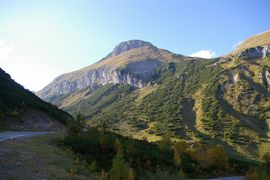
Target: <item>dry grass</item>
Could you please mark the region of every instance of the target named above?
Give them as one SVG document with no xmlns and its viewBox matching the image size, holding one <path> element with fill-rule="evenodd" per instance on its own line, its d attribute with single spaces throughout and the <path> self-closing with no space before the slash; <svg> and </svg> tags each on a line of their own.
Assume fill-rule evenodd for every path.
<svg viewBox="0 0 270 180">
<path fill-rule="evenodd" d="M 94 175 L 93 175 L 87 170 L 85 162 L 80 162 L 76 161 L 74 155 L 70 151 L 66 150 L 56 147 L 52 141 L 57 137 L 54 135 L 45 135 L 36 137 L 17 139 L 17 140 L 1 142 L 0 149 L 0 179 L 96 179 Z"/>
<path fill-rule="evenodd" d="M 77 103 L 79 102 L 77 101 L 80 101 L 85 98 L 86 95 L 89 91 L 89 89 L 81 89 L 83 90 L 75 91 L 77 92 L 71 94 L 63 100 L 61 102 L 60 108 L 70 107 Z"/>
<path fill-rule="evenodd" d="M 250 64 L 247 64 L 247 65 L 250 70 L 250 71 L 254 72 L 255 75 L 251 78 L 255 81 L 253 82 L 260 83 L 261 83 L 260 76 L 260 66 L 252 64 L 248 63 Z"/>
<path fill-rule="evenodd" d="M 143 48 L 138 48 L 132 49 L 121 54 L 117 56 L 106 59 L 102 61 L 97 62 L 97 63 L 92 65 L 87 68 L 91 68 L 90 67 L 93 69 L 99 68 L 105 66 L 114 67 L 112 68 L 121 67 L 125 67 L 128 63 L 140 61 L 147 59 L 156 59 L 162 61 L 173 61 L 177 60 L 177 59 L 173 57 L 173 53 L 170 53 L 170 52 L 158 49 L 154 49 L 150 47 L 141 47 Z"/>
<path fill-rule="evenodd" d="M 206 135 L 210 135 L 210 133 L 203 128 L 203 122 L 201 120 L 202 116 L 203 118 L 203 113 L 201 105 L 202 101 L 202 95 L 203 97 L 202 93 L 207 85 L 208 84 L 206 84 L 202 86 L 201 90 L 197 91 L 194 95 L 193 99 L 195 99 L 194 109 L 196 113 L 196 117 L 195 126 L 197 130 L 201 133 Z"/>
<path fill-rule="evenodd" d="M 158 88 L 158 86 L 148 86 L 144 87 L 138 90 L 139 94 L 136 100 L 134 101 L 139 104 L 140 104 L 143 98 L 150 94 Z"/>
</svg>

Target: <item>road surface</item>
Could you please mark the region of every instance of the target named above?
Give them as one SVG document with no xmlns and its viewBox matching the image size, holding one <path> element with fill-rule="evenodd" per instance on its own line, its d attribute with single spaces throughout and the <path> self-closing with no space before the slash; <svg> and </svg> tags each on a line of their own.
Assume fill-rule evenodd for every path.
<svg viewBox="0 0 270 180">
<path fill-rule="evenodd" d="M 25 131 L 21 132 L 11 131 L 7 131 L 5 132 L 1 132 L 0 135 L 0 142 L 2 141 L 15 139 L 16 138 L 24 137 L 28 137 L 40 135 L 44 134 L 53 133 L 51 132 L 35 132 Z"/>
<path fill-rule="evenodd" d="M 223 177 L 211 179 L 207 179 L 210 180 L 244 180 L 245 179 L 244 176 L 233 176 L 229 177 Z"/>
</svg>

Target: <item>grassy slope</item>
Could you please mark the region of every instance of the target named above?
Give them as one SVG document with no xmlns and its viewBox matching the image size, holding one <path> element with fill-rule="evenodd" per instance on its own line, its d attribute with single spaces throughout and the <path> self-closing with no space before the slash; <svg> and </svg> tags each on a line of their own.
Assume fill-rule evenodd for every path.
<svg viewBox="0 0 270 180">
<path fill-rule="evenodd" d="M 86 163 L 77 161 L 75 157 L 71 151 L 67 151 L 59 148 L 55 146 L 54 141 L 57 137 L 62 135 L 44 135 L 42 136 L 19 139 L 11 141 L 0 142 L 0 179 L 36 179 L 34 178 L 43 179 L 95 179 L 95 176 L 89 172 Z M 78 173 L 70 173 L 75 170 Z"/>
</svg>

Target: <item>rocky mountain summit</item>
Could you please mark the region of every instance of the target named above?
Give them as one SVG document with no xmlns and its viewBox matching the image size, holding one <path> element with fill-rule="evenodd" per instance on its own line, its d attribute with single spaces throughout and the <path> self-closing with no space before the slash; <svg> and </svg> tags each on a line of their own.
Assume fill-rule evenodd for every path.
<svg viewBox="0 0 270 180">
<path fill-rule="evenodd" d="M 37 93 L 38 96 L 45 100 L 49 101 L 53 98 L 66 95 L 66 94 L 82 89 L 86 87 L 90 87 L 90 89 L 95 89 L 97 86 L 111 83 L 116 84 L 118 83 L 129 84 L 136 87 L 143 87 L 149 84 L 151 79 L 153 75 L 153 70 L 160 66 L 162 64 L 166 62 L 170 62 L 184 60 L 193 58 L 186 57 L 182 55 L 175 54 L 163 49 L 159 49 L 153 45 L 151 43 L 139 40 L 132 40 L 123 42 L 116 46 L 110 54 L 101 60 L 94 64 L 80 70 L 62 75 L 58 77 L 51 83 L 43 89 Z"/>
<path fill-rule="evenodd" d="M 122 42 L 116 46 L 113 50 L 107 57 L 107 58 L 110 57 L 118 56 L 120 54 L 132 49 L 146 47 L 148 47 L 146 46 L 156 49 L 158 49 L 149 42 L 144 41 L 140 40 L 130 40 L 128 41 Z"/>
</svg>

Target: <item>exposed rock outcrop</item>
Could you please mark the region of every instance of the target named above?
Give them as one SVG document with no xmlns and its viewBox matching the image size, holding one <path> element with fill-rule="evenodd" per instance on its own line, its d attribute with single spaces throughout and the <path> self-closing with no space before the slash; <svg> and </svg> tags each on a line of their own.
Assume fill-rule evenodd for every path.
<svg viewBox="0 0 270 180">
<path fill-rule="evenodd" d="M 270 85 L 270 72 L 268 71 L 266 71 L 265 76 L 266 80 L 268 84 L 269 87 Z"/>
<path fill-rule="evenodd" d="M 73 79 L 66 78 L 66 75 L 62 75 L 55 79 L 52 83 L 47 86 L 41 91 L 37 93 L 38 96 L 46 100 L 50 97 L 55 95 L 66 94 L 70 93 L 83 88 L 88 87 L 95 90 L 98 85 L 103 85 L 111 83 L 115 84 L 120 83 L 129 84 L 133 86 L 141 88 L 147 85 L 153 74 L 153 70 L 159 66 L 161 62 L 154 60 L 144 60 L 146 61 L 133 62 L 129 64 L 124 68 L 120 69 L 117 69 L 105 66 L 100 68 L 90 70 L 90 71 L 80 74 L 77 78 Z"/>
<path fill-rule="evenodd" d="M 263 69 L 260 74 L 260 79 L 263 84 L 268 87 L 270 87 L 270 69 Z"/>
<path fill-rule="evenodd" d="M 240 73 L 236 73 L 238 74 L 235 74 L 233 78 L 233 82 L 236 84 L 240 79 Z"/>
<path fill-rule="evenodd" d="M 113 50 L 106 58 L 111 57 L 117 56 L 118 55 L 122 53 L 132 49 L 145 47 L 148 46 L 156 49 L 158 49 L 149 42 L 144 41 L 140 40 L 128 40 L 130 41 L 126 41 L 121 43 L 116 46 Z"/>
<path fill-rule="evenodd" d="M 247 49 L 243 51 L 236 55 L 236 58 L 245 59 L 258 59 L 268 57 L 270 57 L 270 45 L 265 45 L 263 46 L 259 46 Z"/>
</svg>

